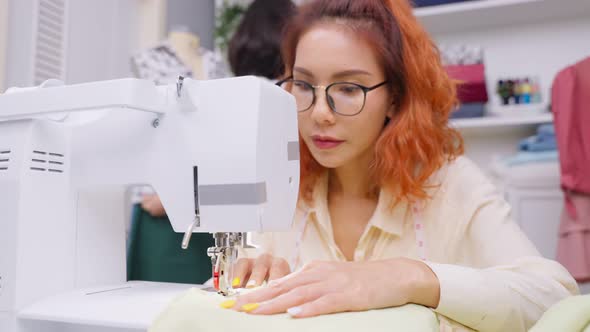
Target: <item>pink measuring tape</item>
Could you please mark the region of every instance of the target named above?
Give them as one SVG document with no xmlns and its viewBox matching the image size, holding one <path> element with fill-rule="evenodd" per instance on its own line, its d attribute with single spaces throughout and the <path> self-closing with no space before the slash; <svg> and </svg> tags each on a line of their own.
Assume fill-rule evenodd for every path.
<svg viewBox="0 0 590 332">
<path fill-rule="evenodd" d="M 418 255 L 421 260 L 426 260 L 425 235 L 424 237 L 423 211 L 423 206 L 422 202 L 418 202 L 420 203 L 415 203 L 412 207 L 412 211 L 414 223 L 415 238 Z"/>
</svg>

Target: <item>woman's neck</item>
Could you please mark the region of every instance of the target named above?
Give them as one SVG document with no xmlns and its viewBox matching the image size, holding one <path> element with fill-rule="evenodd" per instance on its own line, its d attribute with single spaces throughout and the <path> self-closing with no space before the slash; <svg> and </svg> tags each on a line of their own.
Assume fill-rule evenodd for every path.
<svg viewBox="0 0 590 332">
<path fill-rule="evenodd" d="M 369 169 L 370 160 L 367 161 L 348 164 L 335 169 L 330 169 L 329 176 L 328 190 L 330 194 L 335 194 L 341 196 L 364 198 L 371 197 L 375 190 L 375 184 L 372 180 Z"/>
</svg>

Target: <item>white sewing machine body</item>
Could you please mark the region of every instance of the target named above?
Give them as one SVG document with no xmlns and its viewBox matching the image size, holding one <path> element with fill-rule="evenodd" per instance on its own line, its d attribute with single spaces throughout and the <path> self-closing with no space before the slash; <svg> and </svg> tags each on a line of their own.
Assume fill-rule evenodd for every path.
<svg viewBox="0 0 590 332">
<path fill-rule="evenodd" d="M 296 202 L 299 184 L 298 138 L 295 101 L 288 93 L 268 82 L 252 77 L 208 81 L 184 80 L 181 90 L 176 85 L 158 86 L 146 81 L 129 79 L 47 88 L 25 89 L 0 96 L 0 331 L 64 331 L 70 323 L 76 331 L 132 331 L 143 331 L 167 301 L 189 286 L 126 281 L 125 223 L 111 211 L 95 206 L 92 192 L 104 190 L 124 190 L 126 185 L 151 184 L 159 195 L 176 232 L 185 232 L 195 219 L 195 210 L 200 212 L 200 225 L 195 232 L 236 232 L 289 230 Z"/>
</svg>

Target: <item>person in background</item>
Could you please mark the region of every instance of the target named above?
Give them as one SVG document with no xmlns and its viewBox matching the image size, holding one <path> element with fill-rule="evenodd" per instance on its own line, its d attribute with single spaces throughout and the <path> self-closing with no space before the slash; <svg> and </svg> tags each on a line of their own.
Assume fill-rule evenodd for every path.
<svg viewBox="0 0 590 332">
<path fill-rule="evenodd" d="M 301 8 L 290 23 L 282 45 L 287 76 L 277 84 L 293 94 L 297 107 L 300 139 L 301 177 L 298 207 L 293 220 L 292 231 L 260 234 L 253 239 L 260 249 L 254 256 L 244 252 L 235 269 L 235 285 L 256 287 L 271 279 L 267 286 L 222 302 L 222 307 L 260 315 L 287 313 L 296 319 L 334 313 L 394 307 L 412 303 L 431 308 L 437 313 L 444 331 L 474 330 L 519 332 L 528 330 L 550 306 L 579 291 L 576 282 L 563 266 L 542 256 L 513 220 L 508 203 L 479 168 L 464 156 L 461 136 L 449 123 L 449 115 L 457 103 L 456 87 L 441 64 L 439 52 L 415 16 L 409 0 L 315 0 Z"/>
<path fill-rule="evenodd" d="M 142 197 L 141 208 L 147 212 L 152 216 L 157 217 L 161 217 L 166 215 L 165 210 L 159 198 L 156 194 L 147 194 Z"/>
<path fill-rule="evenodd" d="M 237 76 L 253 75 L 275 80 L 284 73 L 284 65 L 280 54 L 281 40 L 283 29 L 286 23 L 296 13 L 296 7 L 291 0 L 255 0 L 248 8 L 229 43 L 228 56 L 231 70 Z"/>
</svg>

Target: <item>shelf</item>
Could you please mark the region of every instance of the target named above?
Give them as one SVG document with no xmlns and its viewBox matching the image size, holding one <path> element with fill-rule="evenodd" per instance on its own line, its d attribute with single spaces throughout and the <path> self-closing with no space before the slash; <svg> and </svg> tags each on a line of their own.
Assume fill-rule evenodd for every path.
<svg viewBox="0 0 590 332">
<path fill-rule="evenodd" d="M 582 18 L 590 16 L 590 1 L 584 0 L 473 0 L 464 2 L 435 6 L 417 8 L 414 12 L 417 17 L 423 24 L 429 32 L 436 35 L 448 32 L 467 31 L 480 28 L 501 28 L 508 25 L 541 22 L 571 18 Z"/>
<path fill-rule="evenodd" d="M 538 115 L 508 116 L 491 116 L 478 118 L 458 119 L 453 119 L 450 121 L 452 126 L 460 130 L 467 129 L 503 128 L 510 127 L 532 126 L 547 123 L 551 123 L 553 120 L 553 115 L 550 113 L 543 113 Z"/>
</svg>

